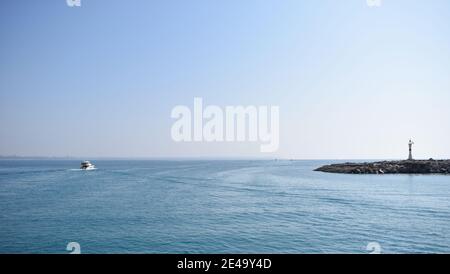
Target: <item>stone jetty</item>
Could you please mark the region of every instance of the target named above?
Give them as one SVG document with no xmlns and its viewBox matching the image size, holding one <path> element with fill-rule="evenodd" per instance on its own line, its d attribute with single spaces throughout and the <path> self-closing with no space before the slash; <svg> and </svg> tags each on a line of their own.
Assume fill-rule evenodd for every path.
<svg viewBox="0 0 450 274">
<path fill-rule="evenodd" d="M 412 160 L 390 161 L 369 162 L 359 163 L 347 163 L 326 165 L 316 169 L 315 171 L 318 171 L 332 173 L 355 174 L 446 174 L 450 174 L 450 160 L 436 160 L 431 159 L 427 160 Z"/>
</svg>

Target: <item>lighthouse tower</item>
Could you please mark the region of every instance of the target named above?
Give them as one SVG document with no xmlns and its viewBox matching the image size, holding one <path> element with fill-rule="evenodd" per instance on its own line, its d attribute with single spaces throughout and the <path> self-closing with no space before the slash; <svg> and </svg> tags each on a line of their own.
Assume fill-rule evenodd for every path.
<svg viewBox="0 0 450 274">
<path fill-rule="evenodd" d="M 412 153 L 412 145 L 415 143 L 410 139 L 408 144 L 409 148 L 409 155 L 408 160 L 413 160 Z"/>
</svg>

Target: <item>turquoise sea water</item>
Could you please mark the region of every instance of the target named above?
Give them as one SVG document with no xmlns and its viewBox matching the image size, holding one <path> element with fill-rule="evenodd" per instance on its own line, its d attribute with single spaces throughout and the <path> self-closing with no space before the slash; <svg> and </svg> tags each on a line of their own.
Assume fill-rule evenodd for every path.
<svg viewBox="0 0 450 274">
<path fill-rule="evenodd" d="M 365 248 L 369 242 L 378 242 L 385 253 L 439 253 L 450 252 L 450 176 L 366 175 L 344 175 L 313 172 L 314 168 L 333 161 L 111 161 L 102 160 L 94 161 L 98 169 L 91 171 L 78 171 L 79 161 L 63 160 L 0 160 L 0 253 L 68 253 L 65 248 L 69 242 L 79 242 L 82 253 L 368 253 Z"/>
</svg>

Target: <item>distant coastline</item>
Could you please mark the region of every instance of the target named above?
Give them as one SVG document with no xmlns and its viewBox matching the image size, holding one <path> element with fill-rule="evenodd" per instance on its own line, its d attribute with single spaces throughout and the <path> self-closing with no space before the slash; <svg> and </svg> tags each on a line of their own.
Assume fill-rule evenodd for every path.
<svg viewBox="0 0 450 274">
<path fill-rule="evenodd" d="M 0 155 L 0 160 L 76 160 L 80 158 L 67 156 L 65 157 L 60 157 L 54 156 L 56 157 L 48 156 L 23 156 L 9 155 L 3 156 L 5 155 Z"/>
</svg>

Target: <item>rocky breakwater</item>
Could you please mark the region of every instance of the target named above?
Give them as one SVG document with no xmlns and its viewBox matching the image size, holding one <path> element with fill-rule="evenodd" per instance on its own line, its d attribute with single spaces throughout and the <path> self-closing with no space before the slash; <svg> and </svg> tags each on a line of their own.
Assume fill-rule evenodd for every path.
<svg viewBox="0 0 450 274">
<path fill-rule="evenodd" d="M 450 174 L 450 160 L 436 160 L 430 159 L 428 160 L 414 160 L 392 161 L 388 161 L 357 163 L 347 163 L 326 165 L 316 169 L 315 171 L 334 173 L 353 174 L 446 174 Z"/>
</svg>

